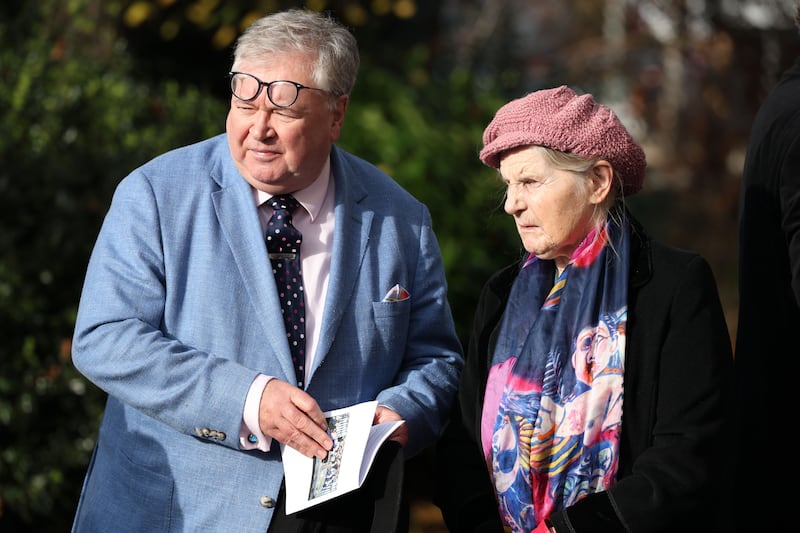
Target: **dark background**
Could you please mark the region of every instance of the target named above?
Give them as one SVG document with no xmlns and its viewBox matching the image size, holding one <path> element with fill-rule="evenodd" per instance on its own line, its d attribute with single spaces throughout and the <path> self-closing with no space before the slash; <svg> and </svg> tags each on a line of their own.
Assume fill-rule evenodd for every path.
<svg viewBox="0 0 800 533">
<path fill-rule="evenodd" d="M 477 160 L 482 130 L 503 102 L 533 90 L 566 84 L 591 93 L 615 110 L 648 153 L 648 175 L 644 191 L 628 200 L 632 210 L 658 238 L 705 254 L 715 271 L 733 341 L 737 309 L 736 225 L 739 183 L 749 128 L 759 104 L 782 71 L 795 60 L 798 44 L 791 0 L 673 0 L 628 2 L 624 0 L 366 0 L 356 1 L 76 0 L 4 1 L 0 7 L 0 263 L 0 531 L 68 532 L 103 407 L 104 394 L 78 374 L 70 362 L 70 341 L 86 262 L 114 187 L 125 174 L 160 152 L 222 132 L 228 103 L 227 73 L 234 39 L 255 17 L 290 6 L 329 11 L 353 29 L 362 50 L 362 68 L 339 145 L 381 166 L 431 207 L 447 270 L 450 300 L 463 342 L 480 286 L 492 271 L 520 256 L 520 247 L 510 219 L 501 209 L 502 193 L 494 173 Z M 439 512 L 430 505 L 429 453 L 411 461 L 407 482 L 414 532 L 441 532 Z"/>
</svg>

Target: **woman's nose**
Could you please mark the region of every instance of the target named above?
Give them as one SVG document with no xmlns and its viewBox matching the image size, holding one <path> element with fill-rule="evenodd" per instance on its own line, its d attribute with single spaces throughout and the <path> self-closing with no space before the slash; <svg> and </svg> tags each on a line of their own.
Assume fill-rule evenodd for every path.
<svg viewBox="0 0 800 533">
<path fill-rule="evenodd" d="M 509 186 L 506 191 L 504 203 L 504 209 L 507 214 L 512 215 L 520 211 L 520 206 L 517 195 L 513 193 L 511 188 Z"/>
</svg>

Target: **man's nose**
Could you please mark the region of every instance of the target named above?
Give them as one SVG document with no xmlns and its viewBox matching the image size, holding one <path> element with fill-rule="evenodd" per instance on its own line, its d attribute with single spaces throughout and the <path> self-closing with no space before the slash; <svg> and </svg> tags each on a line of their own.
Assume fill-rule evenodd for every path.
<svg viewBox="0 0 800 533">
<path fill-rule="evenodd" d="M 272 111 L 268 109 L 260 109 L 255 115 L 253 124 L 250 129 L 252 135 L 258 138 L 267 138 L 272 136 L 275 134 L 275 130 L 271 125 Z"/>
</svg>

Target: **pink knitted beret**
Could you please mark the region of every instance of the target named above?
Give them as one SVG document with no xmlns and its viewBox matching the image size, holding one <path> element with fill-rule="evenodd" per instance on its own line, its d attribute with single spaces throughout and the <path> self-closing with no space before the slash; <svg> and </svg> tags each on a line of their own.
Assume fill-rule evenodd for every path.
<svg viewBox="0 0 800 533">
<path fill-rule="evenodd" d="M 645 154 L 640 146 L 636 143 L 611 109 L 596 102 L 590 94 L 578 95 L 566 85 L 556 88 L 536 91 L 506 104 L 499 109 L 483 134 L 483 147 L 479 156 L 483 164 L 499 169 L 501 152 L 521 146 L 538 145 L 561 151 L 594 158 L 598 157 L 609 161 L 622 181 L 624 194 L 629 195 L 639 191 L 644 181 L 646 166 Z"/>
</svg>

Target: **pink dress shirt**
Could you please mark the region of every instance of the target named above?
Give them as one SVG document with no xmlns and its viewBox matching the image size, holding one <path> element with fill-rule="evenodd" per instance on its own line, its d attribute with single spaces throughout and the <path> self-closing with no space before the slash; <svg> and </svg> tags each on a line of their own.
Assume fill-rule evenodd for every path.
<svg viewBox="0 0 800 533">
<path fill-rule="evenodd" d="M 302 206 L 292 215 L 293 223 L 303 235 L 303 242 L 301 248 L 301 257 L 306 307 L 306 375 L 303 382 L 307 384 L 310 370 L 314 361 L 329 279 L 334 227 L 334 181 L 330 172 L 330 159 L 324 166 L 318 178 L 307 188 L 292 193 Z M 259 404 L 264 388 L 272 377 L 260 373 L 250 386 L 244 409 L 242 428 L 240 432 L 240 448 L 245 449 L 258 449 L 269 452 L 271 439 L 262 434 L 259 425 Z M 264 202 L 272 196 L 253 188 L 254 198 L 257 204 L 263 235 L 267 222 L 272 214 L 272 209 Z"/>
</svg>

